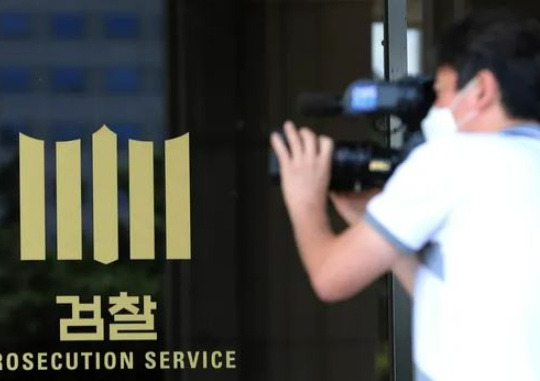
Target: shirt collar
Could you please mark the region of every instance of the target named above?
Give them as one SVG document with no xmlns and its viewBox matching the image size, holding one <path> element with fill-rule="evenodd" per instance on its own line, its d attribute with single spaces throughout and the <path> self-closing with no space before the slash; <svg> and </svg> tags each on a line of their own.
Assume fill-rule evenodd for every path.
<svg viewBox="0 0 540 381">
<path fill-rule="evenodd" d="M 531 137 L 540 139 L 540 124 L 536 123 L 529 123 L 525 124 L 514 125 L 503 129 L 500 133 L 504 135 L 516 136 L 520 136 Z"/>
</svg>

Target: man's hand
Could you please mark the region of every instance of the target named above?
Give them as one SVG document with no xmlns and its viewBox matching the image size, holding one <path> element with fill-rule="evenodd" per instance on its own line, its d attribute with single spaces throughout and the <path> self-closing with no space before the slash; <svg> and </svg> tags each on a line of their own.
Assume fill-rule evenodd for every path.
<svg viewBox="0 0 540 381">
<path fill-rule="evenodd" d="M 281 185 L 285 201 L 292 218 L 299 214 L 304 214 L 314 210 L 325 210 L 327 191 L 330 179 L 331 163 L 333 143 L 329 137 L 321 136 L 317 137 L 310 129 L 304 127 L 298 131 L 292 122 L 287 121 L 284 126 L 285 134 L 288 142 L 289 148 L 278 134 L 274 133 L 271 138 L 271 143 L 280 163 Z"/>
<path fill-rule="evenodd" d="M 281 184 L 286 205 L 288 209 L 301 258 L 315 292 L 322 300 L 329 301 L 341 300 L 353 295 L 386 271 L 390 270 L 399 256 L 396 249 L 368 224 L 362 220 L 337 236 L 332 230 L 326 212 L 326 203 L 330 174 L 333 145 L 331 138 L 317 136 L 307 128 L 302 128 L 299 132 L 291 122 L 286 122 L 284 127 L 289 149 L 279 135 L 274 134 L 271 139 L 272 146 L 276 153 L 280 164 Z"/>
</svg>

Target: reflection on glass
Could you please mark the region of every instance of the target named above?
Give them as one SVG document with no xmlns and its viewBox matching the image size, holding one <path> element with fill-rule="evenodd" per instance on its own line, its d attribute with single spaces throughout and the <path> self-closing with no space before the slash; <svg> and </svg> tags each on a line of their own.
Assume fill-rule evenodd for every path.
<svg viewBox="0 0 540 381">
<path fill-rule="evenodd" d="M 31 29 L 30 24 L 31 22 L 30 17 L 28 14 L 20 12 L 4 12 L 0 14 L 0 37 L 10 39 L 28 37 L 30 33 Z"/>
<path fill-rule="evenodd" d="M 51 23 L 51 33 L 53 38 L 64 39 L 79 39 L 85 36 L 86 31 L 86 27 L 85 18 L 83 14 L 79 13 L 60 13 L 52 16 L 50 21 Z"/>
<path fill-rule="evenodd" d="M 161 262 L 129 263 L 128 211 L 127 142 L 129 138 L 163 142 L 166 121 L 164 84 L 165 62 L 165 36 L 155 31 L 165 24 L 164 1 L 137 0 L 104 2 L 50 0 L 45 3 L 38 1 L 0 1 L 0 167 L 0 333 L 0 354 L 13 351 L 24 352 L 41 350 L 47 352 L 80 350 L 81 344 L 70 346 L 58 341 L 58 318 L 65 312 L 55 305 L 55 295 L 80 295 L 82 299 L 100 294 L 104 299 L 123 291 L 139 296 L 150 295 L 160 299 L 156 313 L 156 327 L 163 322 L 162 314 L 165 307 L 161 300 L 163 270 Z M 105 124 L 109 125 L 118 137 L 118 218 L 111 223 L 118 226 L 120 260 L 108 269 L 92 262 L 92 133 Z M 20 223 L 19 150 L 20 132 L 43 142 L 43 177 L 28 176 L 28 181 L 45 185 L 43 189 L 28 189 L 28 196 L 37 195 L 44 200 L 45 228 L 44 249 L 47 260 L 37 263 L 20 261 Z M 23 378 L 29 380 L 97 379 L 92 371 L 69 376 L 59 371 L 46 375 L 29 371 Z M 56 151 L 54 143 L 81 139 L 75 155 L 69 155 L 63 150 Z M 0 379 L 9 381 L 21 378 L 21 374 L 2 372 Z M 86 345 L 88 351 L 99 351 L 110 344 Z M 128 378 L 135 380 L 149 379 L 134 371 Z M 57 252 L 62 252 L 61 258 L 78 260 L 59 261 L 56 257 Z M 72 249 L 73 237 L 77 237 L 76 253 Z M 161 326 L 157 329 L 163 341 L 165 334 Z M 142 346 L 134 343 L 130 348 L 136 351 Z M 164 161 L 156 151 L 156 162 Z M 160 379 L 160 371 L 154 371 L 155 379 Z M 71 147 L 70 143 L 60 143 L 60 147 Z M 70 202 L 69 196 L 76 197 L 76 202 Z M 79 217 L 71 218 L 73 212 Z"/>
</svg>

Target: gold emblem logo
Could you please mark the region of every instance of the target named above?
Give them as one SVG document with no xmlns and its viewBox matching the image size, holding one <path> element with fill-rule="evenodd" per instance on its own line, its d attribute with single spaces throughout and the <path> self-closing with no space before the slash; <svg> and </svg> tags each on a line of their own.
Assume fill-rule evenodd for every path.
<svg viewBox="0 0 540 381">
<path fill-rule="evenodd" d="M 94 248 L 93 259 L 104 264 L 109 264 L 118 260 L 118 180 L 117 135 L 105 125 L 92 135 L 93 243 Z M 19 147 L 21 261 L 44 261 L 46 257 L 45 176 L 45 154 L 44 141 L 20 134 Z M 81 140 L 56 142 L 56 180 L 57 260 L 82 260 Z M 154 143 L 130 139 L 128 144 L 129 166 L 129 195 L 130 259 L 135 260 L 151 260 L 155 258 L 154 179 Z M 165 142 L 166 248 L 166 259 L 191 259 L 190 232 L 189 133 Z"/>
</svg>

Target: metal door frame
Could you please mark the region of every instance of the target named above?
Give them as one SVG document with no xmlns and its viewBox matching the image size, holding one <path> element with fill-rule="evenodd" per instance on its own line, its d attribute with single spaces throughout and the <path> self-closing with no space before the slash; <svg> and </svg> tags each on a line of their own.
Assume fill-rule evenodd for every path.
<svg viewBox="0 0 540 381">
<path fill-rule="evenodd" d="M 388 314 L 390 346 L 391 381 L 411 381 L 413 377 L 411 327 L 411 300 L 404 290 L 393 276 L 388 276 Z M 385 76 L 386 80 L 395 80 L 407 75 L 407 0 L 385 0 L 384 16 L 384 30 Z M 386 141 L 387 145 L 396 147 L 401 144 L 402 138 L 401 133 L 391 133 L 389 127 Z M 390 127 L 393 122 L 390 118 L 386 124 Z"/>
</svg>

